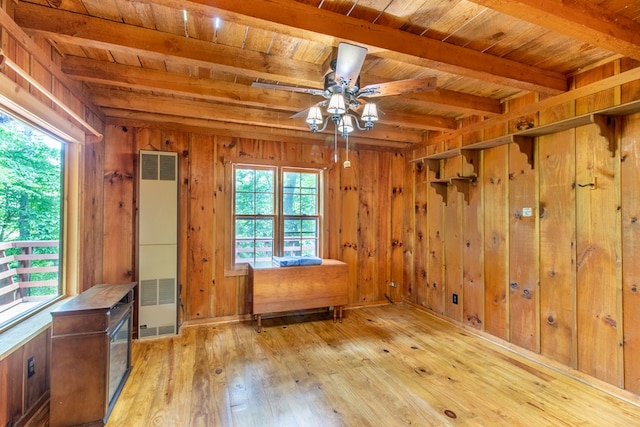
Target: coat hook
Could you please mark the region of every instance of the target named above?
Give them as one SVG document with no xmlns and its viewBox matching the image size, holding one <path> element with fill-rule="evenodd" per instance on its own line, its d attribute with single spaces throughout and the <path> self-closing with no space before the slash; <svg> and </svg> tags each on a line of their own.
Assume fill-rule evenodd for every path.
<svg viewBox="0 0 640 427">
<path fill-rule="evenodd" d="M 584 184 L 578 184 L 578 186 L 582 188 L 587 187 L 591 187 L 592 191 L 593 190 L 597 189 L 597 177 L 594 177 L 594 181 L 592 183 Z"/>
</svg>

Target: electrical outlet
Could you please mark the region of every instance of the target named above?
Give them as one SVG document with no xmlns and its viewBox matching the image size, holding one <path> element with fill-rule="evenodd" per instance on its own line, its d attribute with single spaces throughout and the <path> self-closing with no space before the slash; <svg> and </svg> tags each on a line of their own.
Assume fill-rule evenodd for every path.
<svg viewBox="0 0 640 427">
<path fill-rule="evenodd" d="M 455 293 L 453 293 L 452 296 L 452 303 L 457 305 L 458 303 L 458 295 Z"/>
<path fill-rule="evenodd" d="M 35 361 L 33 356 L 27 359 L 27 378 L 31 378 L 34 374 L 35 376 Z"/>
</svg>

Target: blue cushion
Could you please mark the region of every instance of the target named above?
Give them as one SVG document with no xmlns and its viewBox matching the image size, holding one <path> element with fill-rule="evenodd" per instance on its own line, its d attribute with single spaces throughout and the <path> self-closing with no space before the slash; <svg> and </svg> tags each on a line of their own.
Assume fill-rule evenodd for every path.
<svg viewBox="0 0 640 427">
<path fill-rule="evenodd" d="M 273 256 L 273 262 L 278 265 L 283 267 L 288 266 L 297 266 L 318 265 L 322 264 L 322 259 L 317 257 L 309 256 L 287 256 L 279 257 Z"/>
</svg>

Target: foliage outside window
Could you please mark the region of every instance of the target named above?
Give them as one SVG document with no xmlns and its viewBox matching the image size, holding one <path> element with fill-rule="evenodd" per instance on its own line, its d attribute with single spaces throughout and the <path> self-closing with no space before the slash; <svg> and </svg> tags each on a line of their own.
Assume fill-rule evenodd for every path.
<svg viewBox="0 0 640 427">
<path fill-rule="evenodd" d="M 251 262 L 270 262 L 273 256 L 281 255 L 292 256 L 318 256 L 319 250 L 320 215 L 320 173 L 316 170 L 305 170 L 279 167 L 263 167 L 243 165 L 235 165 L 234 170 L 234 260 L 235 264 Z"/>
<path fill-rule="evenodd" d="M 0 328 L 59 295 L 61 291 L 59 268 L 62 192 L 62 168 L 63 146 L 60 142 L 0 111 Z"/>
</svg>

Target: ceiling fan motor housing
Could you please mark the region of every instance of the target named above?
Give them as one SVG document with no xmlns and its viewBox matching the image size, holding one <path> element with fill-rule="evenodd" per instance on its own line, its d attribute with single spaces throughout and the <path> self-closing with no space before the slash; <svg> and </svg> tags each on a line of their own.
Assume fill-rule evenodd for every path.
<svg viewBox="0 0 640 427">
<path fill-rule="evenodd" d="M 350 85 L 350 82 L 340 82 L 336 81 L 336 75 L 335 71 L 331 71 L 324 76 L 324 98 L 329 99 L 333 93 L 342 93 L 345 99 L 345 104 L 350 105 L 352 100 L 355 99 L 360 89 L 360 77 L 358 77 L 354 84 Z"/>
</svg>

